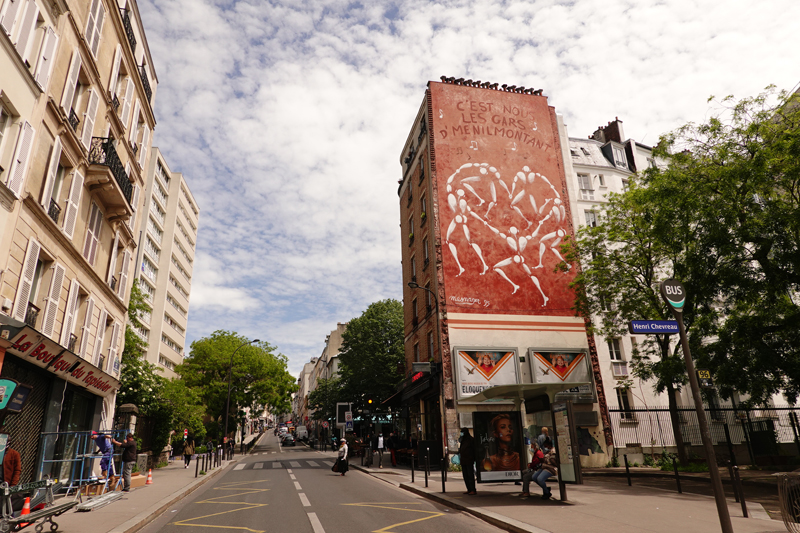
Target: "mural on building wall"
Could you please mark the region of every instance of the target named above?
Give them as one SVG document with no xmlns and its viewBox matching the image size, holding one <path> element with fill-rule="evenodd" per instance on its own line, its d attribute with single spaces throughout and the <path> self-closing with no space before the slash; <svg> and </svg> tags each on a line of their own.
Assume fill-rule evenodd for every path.
<svg viewBox="0 0 800 533">
<path fill-rule="evenodd" d="M 544 97 L 431 82 L 437 177 L 439 184 L 439 204 L 446 296 L 449 305 L 468 311 L 491 313 L 496 312 L 572 316 L 573 292 L 567 287 L 573 276 L 571 271 L 555 272 L 556 266 L 564 261 L 559 248 L 571 231 L 564 175 L 554 111 Z"/>
<path fill-rule="evenodd" d="M 459 399 L 473 396 L 492 386 L 514 384 L 518 383 L 517 366 L 514 362 L 516 354 L 516 350 L 468 350 L 456 348 L 455 364 L 458 387 L 457 392 Z"/>
</svg>

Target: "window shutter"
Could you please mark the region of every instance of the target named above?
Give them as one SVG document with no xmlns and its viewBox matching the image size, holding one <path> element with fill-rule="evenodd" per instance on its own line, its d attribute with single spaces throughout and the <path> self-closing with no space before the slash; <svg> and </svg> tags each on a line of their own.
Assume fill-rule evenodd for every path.
<svg viewBox="0 0 800 533">
<path fill-rule="evenodd" d="M 46 337 L 52 337 L 55 327 L 55 323 L 58 310 L 65 272 L 65 268 L 60 263 L 55 263 L 53 271 L 53 275 L 45 307 L 44 318 L 42 326 L 42 332 Z"/>
<path fill-rule="evenodd" d="M 82 135 L 82 143 L 88 151 L 90 150 L 93 131 L 96 116 L 98 108 L 99 98 L 98 92 L 93 89 L 89 89 L 89 99 L 86 112 L 84 115 Z"/>
<path fill-rule="evenodd" d="M 120 44 L 117 45 L 115 52 L 114 60 L 110 77 L 109 82 L 108 90 L 111 95 L 116 94 L 116 90 L 119 74 L 121 62 L 122 54 L 122 48 Z"/>
<path fill-rule="evenodd" d="M 23 2 L 23 0 L 7 0 L 2 11 L 0 11 L 0 27 L 4 30 L 6 34 L 10 35 L 12 29 L 20 6 Z"/>
<path fill-rule="evenodd" d="M 35 131 L 31 124 L 26 121 L 21 126 L 14 155 L 9 172 L 9 176 L 7 185 L 12 192 L 19 198 L 21 194 L 28 163 L 32 149 Z"/>
<path fill-rule="evenodd" d="M 117 356 L 118 349 L 120 325 L 117 321 L 113 321 L 111 340 L 108 352 L 108 357 L 104 368 L 100 369 L 110 374 L 112 373 L 113 363 Z"/>
<path fill-rule="evenodd" d="M 135 232 L 135 224 L 137 216 L 137 210 L 139 199 L 140 192 L 140 188 L 137 184 L 133 184 L 133 189 L 131 205 L 133 212 L 132 216 L 128 220 L 128 225 L 131 230 Z M 129 175 L 129 171 L 125 173 Z"/>
<path fill-rule="evenodd" d="M 117 254 L 117 249 L 119 242 L 119 232 L 118 229 L 115 233 L 114 239 L 110 254 L 110 260 L 107 278 L 107 283 L 110 284 L 116 268 Z"/>
<path fill-rule="evenodd" d="M 68 347 L 70 337 L 74 329 L 75 316 L 77 308 L 80 284 L 78 283 L 77 279 L 73 279 L 70 284 L 70 288 L 67 301 L 61 335 L 60 344 L 65 347 Z"/>
<path fill-rule="evenodd" d="M 34 0 L 28 0 L 19 33 L 18 34 L 16 45 L 17 51 L 24 61 L 28 59 L 27 54 L 31 39 L 35 29 L 35 23 L 38 17 L 39 10 Z"/>
<path fill-rule="evenodd" d="M 132 146 L 136 144 L 136 137 L 138 128 L 138 124 L 140 108 L 140 103 L 137 98 L 134 108 L 132 121 L 130 125 L 128 139 Z"/>
<path fill-rule="evenodd" d="M 67 115 L 68 117 L 71 110 L 79 74 L 82 64 L 82 59 L 78 48 L 76 47 L 73 52 L 69 72 L 62 97 L 61 106 Z"/>
<path fill-rule="evenodd" d="M 139 151 L 139 159 L 138 161 L 139 167 L 143 169 L 144 167 L 146 156 L 148 150 L 148 146 L 150 132 L 149 128 L 146 124 L 142 127 L 144 128 L 142 139 Z"/>
<path fill-rule="evenodd" d="M 101 2 L 101 0 L 93 0 L 91 4 L 90 9 L 88 15 L 87 24 L 84 36 L 87 43 L 91 47 L 92 38 L 95 32 L 96 22 L 96 17 L 97 7 Z"/>
<path fill-rule="evenodd" d="M 103 215 L 96 203 L 92 203 L 86 237 L 84 246 L 83 255 L 91 265 L 94 265 L 94 261 L 98 244 Z"/>
<path fill-rule="evenodd" d="M 122 109 L 121 118 L 123 125 L 123 127 L 127 127 L 128 120 L 131 107 L 131 101 L 133 97 L 134 84 L 131 77 L 126 77 L 126 86 L 124 94 L 124 100 L 122 105 Z"/>
<path fill-rule="evenodd" d="M 13 315 L 16 320 L 24 321 L 27 312 L 27 308 L 31 293 L 39 255 L 41 247 L 36 240 L 30 238 L 25 257 L 20 274 L 20 278 L 16 294 L 15 305 Z"/>
<path fill-rule="evenodd" d="M 57 172 L 61 155 L 62 147 L 60 136 L 57 136 L 51 151 L 51 157 L 48 166 L 43 193 L 41 200 L 41 204 L 47 211 L 49 208 L 50 200 L 52 196 Z"/>
<path fill-rule="evenodd" d="M 78 354 L 76 354 L 85 359 L 88 345 L 88 342 L 93 315 L 94 305 L 94 299 L 90 296 L 87 301 L 86 313 L 81 333 L 81 342 Z"/>
<path fill-rule="evenodd" d="M 54 62 L 55 53 L 59 38 L 52 27 L 47 27 L 41 53 L 37 63 L 35 79 L 44 92 L 46 92 L 48 85 Z"/>
<path fill-rule="evenodd" d="M 127 288 L 128 272 L 130 268 L 131 253 L 127 248 L 123 255 L 122 265 L 119 273 L 118 296 L 124 300 L 127 292 Z"/>
<path fill-rule="evenodd" d="M 66 235 L 72 240 L 74 232 L 78 211 L 82 194 L 84 179 L 83 175 L 78 171 L 74 171 L 69 196 L 66 203 L 66 213 L 64 219 L 64 224 L 63 228 Z"/>
<path fill-rule="evenodd" d="M 95 26 L 91 41 L 89 43 L 93 56 L 97 57 L 97 54 L 103 26 L 105 14 L 105 9 L 101 0 L 98 0 L 97 5 L 98 3 L 97 11 L 95 15 Z"/>
<path fill-rule="evenodd" d="M 99 361 L 102 350 L 104 339 L 108 314 L 106 309 L 101 310 L 97 327 L 97 333 L 95 341 L 93 361 L 96 366 L 99 366 Z"/>
</svg>

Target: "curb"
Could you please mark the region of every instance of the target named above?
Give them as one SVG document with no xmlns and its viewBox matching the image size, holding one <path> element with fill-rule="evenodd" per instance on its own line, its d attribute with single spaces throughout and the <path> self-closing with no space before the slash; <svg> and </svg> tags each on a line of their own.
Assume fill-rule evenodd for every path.
<svg viewBox="0 0 800 533">
<path fill-rule="evenodd" d="M 630 472 L 630 478 L 662 478 L 674 480 L 674 473 L 664 472 Z M 597 478 L 608 477 L 627 477 L 626 472 L 587 472 L 585 471 L 581 474 L 586 477 L 593 477 Z M 741 479 L 743 486 L 749 485 L 770 488 L 777 488 L 777 484 L 766 482 L 768 481 Z M 691 473 L 680 473 L 680 479 L 685 480 L 705 482 L 710 483 L 711 481 L 709 477 L 698 475 L 694 475 Z M 721 480 L 723 484 L 732 484 L 731 480 L 727 478 Z"/>
<path fill-rule="evenodd" d="M 109 531 L 108 533 L 135 533 L 163 514 L 169 508 L 223 472 L 236 461 L 231 460 L 229 464 L 221 467 L 215 471 L 194 481 L 177 492 L 174 495 L 168 502 L 155 505 Z"/>
</svg>

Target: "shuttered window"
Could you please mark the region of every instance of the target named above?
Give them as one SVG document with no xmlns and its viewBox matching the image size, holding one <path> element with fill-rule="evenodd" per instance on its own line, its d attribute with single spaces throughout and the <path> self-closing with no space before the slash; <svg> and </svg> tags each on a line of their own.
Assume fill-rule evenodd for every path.
<svg viewBox="0 0 800 533">
<path fill-rule="evenodd" d="M 82 64 L 82 60 L 79 49 L 76 47 L 73 52 L 73 53 L 63 94 L 62 95 L 61 106 L 65 113 L 69 116 L 73 106 L 76 88 L 78 83 L 79 75 Z"/>
<path fill-rule="evenodd" d="M 26 121 L 21 124 L 18 139 L 8 176 L 6 184 L 13 194 L 19 198 L 23 189 L 24 179 L 26 174 L 34 140 L 35 131 L 31 124 Z"/>
<path fill-rule="evenodd" d="M 130 77 L 126 77 L 124 95 L 120 117 L 124 127 L 127 127 L 132 105 L 132 101 L 134 90 L 134 82 Z"/>
<path fill-rule="evenodd" d="M 142 140 L 139 149 L 139 156 L 138 163 L 139 167 L 143 169 L 145 164 L 146 156 L 148 149 L 148 145 L 150 134 L 149 127 L 145 124 L 143 127 L 143 131 Z"/>
<path fill-rule="evenodd" d="M 93 89 L 89 89 L 88 100 L 86 111 L 84 114 L 81 142 L 87 150 L 90 150 L 94 127 L 99 101 L 99 93 Z"/>
<path fill-rule="evenodd" d="M 84 321 L 81 330 L 81 342 L 78 354 L 81 357 L 85 359 L 88 357 L 88 342 L 90 335 L 91 326 L 93 318 L 94 306 L 94 299 L 90 296 L 87 301 Z"/>
<path fill-rule="evenodd" d="M 24 0 L 6 0 L 6 1 L 0 10 L 0 28 L 8 35 L 10 35 L 14 25 L 20 6 L 24 4 Z"/>
<path fill-rule="evenodd" d="M 27 0 L 25 9 L 15 45 L 20 56 L 25 61 L 29 61 L 28 53 L 31 45 L 39 10 L 34 0 Z"/>
<path fill-rule="evenodd" d="M 62 145 L 60 136 L 56 136 L 53 147 L 51 150 L 50 159 L 48 163 L 47 172 L 41 200 L 41 205 L 47 210 L 49 209 L 50 201 L 53 196 L 54 189 L 60 161 L 62 149 Z"/>
<path fill-rule="evenodd" d="M 112 328 L 111 339 L 108 351 L 108 359 L 104 370 L 108 373 L 118 373 L 119 363 L 117 359 L 118 357 L 118 347 L 120 335 L 120 324 L 114 320 Z"/>
<path fill-rule="evenodd" d="M 67 199 L 63 230 L 70 239 L 73 237 L 81 198 L 83 190 L 84 176 L 79 172 L 74 170 L 69 195 Z"/>
<path fill-rule="evenodd" d="M 130 267 L 131 255 L 130 251 L 127 248 L 124 252 L 121 266 L 119 274 L 119 278 L 117 294 L 120 298 L 124 299 L 127 294 L 127 288 L 128 272 Z"/>
<path fill-rule="evenodd" d="M 47 297 L 44 314 L 44 319 L 42 325 L 42 333 L 46 336 L 52 338 L 55 330 L 55 324 L 58 311 L 65 273 L 65 269 L 60 263 L 55 263 L 53 270 L 53 275 Z"/>
<path fill-rule="evenodd" d="M 69 347 L 70 338 L 74 330 L 79 294 L 80 285 L 76 279 L 71 280 L 62 328 L 60 340 L 60 344 L 65 347 Z"/>
<path fill-rule="evenodd" d="M 102 353 L 108 315 L 107 309 L 101 310 L 97 327 L 97 333 L 95 341 L 94 353 L 93 360 L 94 364 L 102 369 L 105 357 Z"/>
<path fill-rule="evenodd" d="M 21 268 L 20 277 L 16 293 L 13 315 L 16 320 L 24 321 L 27 311 L 28 305 L 33 289 L 33 284 L 36 273 L 36 269 L 41 248 L 38 242 L 30 238 L 27 248 L 24 260 Z"/>
<path fill-rule="evenodd" d="M 116 265 L 117 259 L 117 250 L 119 242 L 119 232 L 118 229 L 115 233 L 114 240 L 111 248 L 109 261 L 109 265 L 107 277 L 107 283 L 110 285 L 115 274 Z"/>
<path fill-rule="evenodd" d="M 99 239 L 100 232 L 102 225 L 103 215 L 96 203 L 93 202 L 90 211 L 89 222 L 87 226 L 87 230 L 85 242 L 84 244 L 83 255 L 91 265 L 94 265 Z"/>
<path fill-rule="evenodd" d="M 93 56 L 97 57 L 97 53 L 98 49 L 105 15 L 105 9 L 102 3 L 102 0 L 93 0 L 91 5 L 85 33 L 85 37 Z"/>
</svg>

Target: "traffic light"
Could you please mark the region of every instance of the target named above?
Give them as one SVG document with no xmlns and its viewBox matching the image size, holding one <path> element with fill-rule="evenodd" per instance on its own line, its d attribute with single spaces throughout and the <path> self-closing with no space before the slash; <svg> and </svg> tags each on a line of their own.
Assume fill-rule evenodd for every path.
<svg viewBox="0 0 800 533">
<path fill-rule="evenodd" d="M 370 406 L 373 402 L 374 401 L 370 398 L 369 400 L 368 398 L 368 404 L 370 404 Z"/>
</svg>

